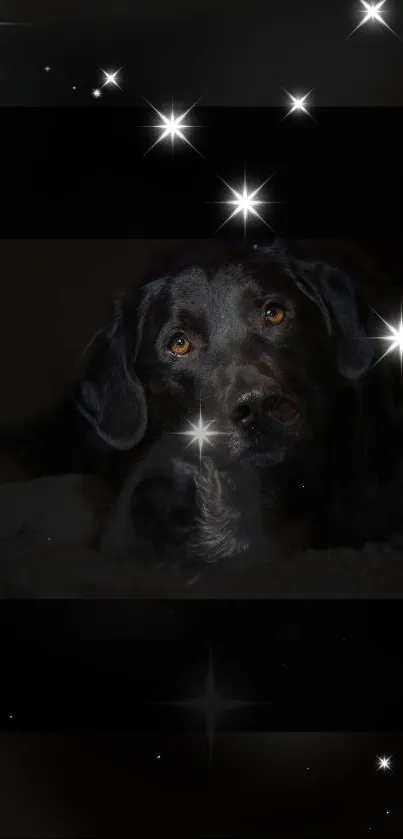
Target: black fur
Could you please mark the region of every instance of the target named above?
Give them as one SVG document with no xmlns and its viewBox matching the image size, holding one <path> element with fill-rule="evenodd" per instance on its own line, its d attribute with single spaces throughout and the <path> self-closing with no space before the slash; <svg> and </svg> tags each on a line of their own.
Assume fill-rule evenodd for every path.
<svg viewBox="0 0 403 839">
<path fill-rule="evenodd" d="M 312 544 L 360 543 L 371 537 L 370 525 L 363 534 L 361 520 L 354 512 L 369 494 L 375 455 L 374 439 L 381 426 L 382 403 L 377 408 L 377 418 L 365 416 L 368 388 L 380 394 L 377 373 L 369 375 L 378 351 L 374 319 L 369 308 L 358 298 L 353 281 L 344 272 L 323 262 L 296 259 L 281 243 L 251 250 L 217 247 L 162 277 L 148 279 L 133 295 L 122 301 L 112 329 L 102 337 L 87 378 L 82 384 L 78 404 L 103 439 L 120 450 L 132 447 L 145 434 L 153 441 L 165 434 L 172 452 L 161 464 L 159 475 L 154 473 L 134 491 L 129 507 L 132 529 L 154 544 L 156 557 L 173 556 L 201 557 L 210 561 L 248 549 L 262 532 L 265 510 L 282 516 L 285 522 L 304 517 L 310 523 Z M 200 464 L 190 448 L 178 455 L 175 434 L 197 419 L 201 405 L 204 417 L 215 420 L 214 427 L 222 433 Z M 281 304 L 288 313 L 281 326 L 263 326 L 263 306 L 270 301 Z M 191 340 L 193 351 L 178 359 L 168 350 L 172 336 L 179 331 Z M 244 428 L 236 413 L 256 395 L 261 404 L 251 427 Z M 180 525 L 174 510 L 176 497 L 180 508 Z M 250 490 L 252 471 L 257 477 Z"/>
<path fill-rule="evenodd" d="M 369 307 L 361 300 L 354 283 L 346 273 L 322 261 L 309 261 L 296 257 L 281 243 L 254 249 L 203 245 L 200 255 L 184 261 L 164 276 L 148 277 L 140 287 L 118 301 L 109 324 L 94 337 L 85 373 L 72 400 L 85 427 L 87 452 L 98 439 L 107 457 L 124 457 L 142 442 L 151 445 L 163 438 L 167 444 L 159 465 L 124 497 L 129 522 L 126 551 L 135 556 L 137 539 L 152 546 L 154 558 L 214 560 L 252 548 L 264 532 L 266 512 L 285 523 L 302 518 L 309 524 L 312 545 L 360 544 L 390 527 L 390 512 L 379 515 L 379 492 L 384 493 L 393 471 L 393 455 L 386 457 L 387 437 L 392 442 L 393 398 L 386 401 L 381 364 L 373 369 L 379 350 L 375 337 L 377 325 Z M 199 419 L 199 410 L 220 434 L 199 463 L 198 452 L 177 434 Z M 174 356 L 168 348 L 178 332 L 189 338 L 193 350 L 182 357 Z M 275 303 L 285 309 L 286 317 L 281 325 L 265 325 L 264 308 Z M 361 515 L 367 504 L 376 506 L 377 516 Z M 376 460 L 379 445 L 385 446 L 382 464 Z"/>
</svg>

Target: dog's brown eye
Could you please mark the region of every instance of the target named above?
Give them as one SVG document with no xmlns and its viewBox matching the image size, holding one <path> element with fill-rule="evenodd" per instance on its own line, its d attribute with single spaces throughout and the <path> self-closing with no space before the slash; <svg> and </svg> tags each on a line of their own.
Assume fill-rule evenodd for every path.
<svg viewBox="0 0 403 839">
<path fill-rule="evenodd" d="M 170 352 L 176 355 L 185 355 L 190 351 L 191 347 L 190 341 L 184 336 L 177 336 L 170 345 L 169 348 Z"/>
<path fill-rule="evenodd" d="M 282 323 L 285 317 L 285 310 L 279 306 L 275 305 L 271 305 L 266 308 L 265 313 L 265 319 L 266 323 L 273 325 L 278 325 Z"/>
</svg>

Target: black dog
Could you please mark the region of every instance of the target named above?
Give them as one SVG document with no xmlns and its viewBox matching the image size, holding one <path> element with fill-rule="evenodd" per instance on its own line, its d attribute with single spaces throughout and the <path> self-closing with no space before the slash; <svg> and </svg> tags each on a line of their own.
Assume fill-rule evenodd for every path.
<svg viewBox="0 0 403 839">
<path fill-rule="evenodd" d="M 182 265 L 165 276 L 147 279 L 141 288 L 119 302 L 111 323 L 94 341 L 93 355 L 76 399 L 76 406 L 107 448 L 123 452 L 134 448 L 143 440 L 165 440 L 164 454 L 138 485 L 130 479 L 123 497 L 127 526 L 124 537 L 127 554 L 136 553 L 136 539 L 153 546 L 154 555 L 161 558 L 196 557 L 210 561 L 246 550 L 260 540 L 264 530 L 288 537 L 296 522 L 305 522 L 308 545 L 361 544 L 370 538 L 383 538 L 385 502 L 379 502 L 380 485 L 375 434 L 383 433 L 383 441 L 392 434 L 380 365 L 368 376 L 378 353 L 375 324 L 370 311 L 359 299 L 351 279 L 341 271 L 322 262 L 307 262 L 293 257 L 281 243 L 265 248 L 204 248 L 201 257 Z M 190 439 L 179 435 L 199 422 L 200 415 L 218 435 L 204 445 L 200 461 L 198 446 L 185 448 Z M 387 461 L 385 448 L 381 454 L 384 478 L 393 459 Z"/>
<path fill-rule="evenodd" d="M 94 337 L 76 393 L 50 429 L 32 432 L 27 459 L 36 451 L 38 471 L 43 473 L 99 471 L 116 480 L 116 491 L 123 486 L 112 524 L 102 544 L 130 558 L 150 557 L 158 561 L 211 561 L 261 547 L 267 553 L 266 534 L 277 543 L 296 541 L 300 546 L 360 545 L 371 540 L 388 540 L 392 531 L 402 531 L 400 507 L 401 417 L 395 405 L 393 388 L 389 378 L 394 363 L 373 364 L 385 346 L 374 339 L 380 323 L 360 296 L 351 278 L 339 268 L 306 258 L 279 243 L 252 249 L 209 243 L 162 275 L 147 277 L 140 287 L 118 301 L 109 324 Z M 209 431 L 219 432 L 203 444 L 202 451 L 182 434 L 197 425 L 201 416 Z M 20 445 L 18 432 L 7 439 L 9 448 Z M 138 462 L 144 452 L 151 451 L 151 461 Z"/>
</svg>

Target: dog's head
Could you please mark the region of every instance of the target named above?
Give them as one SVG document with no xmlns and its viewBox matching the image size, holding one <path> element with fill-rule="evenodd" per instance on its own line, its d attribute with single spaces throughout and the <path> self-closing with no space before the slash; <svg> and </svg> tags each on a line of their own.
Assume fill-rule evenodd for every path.
<svg viewBox="0 0 403 839">
<path fill-rule="evenodd" d="M 207 246 L 202 258 L 162 277 L 145 282 L 134 294 L 120 301 L 110 326 L 100 333 L 94 343 L 94 352 L 76 402 L 79 408 L 104 442 L 114 449 L 127 450 L 138 444 L 148 428 L 154 434 L 191 430 L 188 422 L 198 423 L 200 410 L 204 421 L 212 422 L 209 430 L 219 432 L 208 451 L 229 460 L 254 458 L 260 463 L 281 463 L 295 443 L 319 436 L 327 427 L 342 390 L 356 386 L 370 368 L 374 352 L 374 342 L 366 339 L 366 311 L 359 306 L 352 281 L 343 272 L 322 262 L 305 262 L 295 258 L 281 244 L 265 248 L 246 249 L 226 248 L 210 256 Z"/>
</svg>

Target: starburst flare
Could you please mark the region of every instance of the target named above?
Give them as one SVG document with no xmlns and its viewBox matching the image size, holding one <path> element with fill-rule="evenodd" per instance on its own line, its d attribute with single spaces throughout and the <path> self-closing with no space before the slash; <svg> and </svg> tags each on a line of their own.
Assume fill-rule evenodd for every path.
<svg viewBox="0 0 403 839">
<path fill-rule="evenodd" d="M 186 447 L 187 448 L 192 445 L 197 444 L 199 447 L 199 455 L 201 459 L 204 444 L 212 444 L 211 437 L 222 436 L 227 436 L 225 432 L 221 432 L 210 428 L 215 421 L 213 420 L 206 422 L 203 418 L 202 413 L 200 408 L 199 418 L 197 423 L 189 422 L 190 429 L 180 432 L 174 432 L 181 435 L 191 437 L 190 441 Z"/>
<path fill-rule="evenodd" d="M 394 325 L 388 322 L 380 315 L 376 311 L 375 313 L 380 320 L 384 323 L 388 330 L 387 335 L 378 335 L 377 340 L 385 341 L 389 343 L 389 345 L 385 351 L 376 362 L 376 364 L 383 360 L 386 356 L 395 351 L 397 351 L 400 356 L 401 370 L 403 375 L 403 309 L 401 306 L 400 323 Z"/>
<path fill-rule="evenodd" d="M 401 40 L 399 35 L 390 27 L 383 17 L 386 10 L 383 10 L 386 0 L 380 0 L 380 2 L 374 3 L 370 3 L 365 0 L 360 0 L 361 4 L 364 7 L 358 11 L 365 16 L 360 22 L 349 34 L 347 38 L 351 37 L 356 31 L 366 24 L 371 21 L 381 24 L 386 28 L 397 38 Z"/>
<path fill-rule="evenodd" d="M 297 112 L 306 114 L 313 119 L 307 108 L 307 99 L 312 94 L 312 89 L 302 96 L 296 96 L 292 94 L 285 90 L 285 91 L 289 97 L 291 106 L 289 110 L 284 119 L 291 115 L 293 113 Z"/>
<path fill-rule="evenodd" d="M 113 71 L 108 71 L 102 70 L 103 76 L 104 74 L 104 79 L 103 83 L 100 87 L 111 86 L 115 86 L 121 89 L 119 82 L 120 80 L 119 75 L 121 68 L 117 69 L 119 70 Z"/>
<path fill-rule="evenodd" d="M 392 757 L 390 756 L 382 756 L 384 757 L 377 756 L 377 761 L 378 763 L 377 770 L 388 771 L 392 771 L 391 763 Z"/>
<path fill-rule="evenodd" d="M 226 204 L 235 208 L 233 210 L 218 229 L 218 231 L 237 215 L 242 215 L 244 224 L 244 233 L 246 237 L 246 227 L 249 216 L 256 217 L 274 232 L 272 228 L 257 210 L 257 207 L 278 202 L 263 200 L 257 197 L 262 189 L 271 179 L 273 175 L 266 179 L 260 186 L 253 190 L 249 189 L 246 182 L 246 176 L 245 174 L 243 187 L 240 191 L 232 187 L 222 178 L 220 178 L 233 195 L 233 198 L 215 203 Z"/>
<path fill-rule="evenodd" d="M 190 141 L 184 132 L 190 129 L 194 126 L 184 122 L 185 118 L 200 100 L 197 100 L 192 106 L 182 113 L 175 113 L 173 105 L 170 115 L 164 114 L 147 100 L 145 100 L 162 121 L 158 124 L 146 126 L 147 127 L 160 130 L 160 135 L 157 139 L 145 153 L 146 154 L 162 141 L 170 137 L 172 148 L 174 145 L 174 141 L 179 139 L 186 143 L 198 154 L 202 156 L 200 153 Z"/>
</svg>

